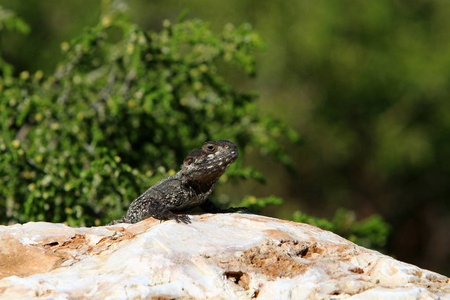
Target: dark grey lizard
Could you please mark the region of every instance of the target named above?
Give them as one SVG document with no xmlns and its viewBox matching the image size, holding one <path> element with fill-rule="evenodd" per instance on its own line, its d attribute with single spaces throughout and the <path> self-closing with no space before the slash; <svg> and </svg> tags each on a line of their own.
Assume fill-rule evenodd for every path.
<svg viewBox="0 0 450 300">
<path fill-rule="evenodd" d="M 160 181 L 151 187 L 131 203 L 126 215 L 122 218 L 107 224 L 110 225 L 120 223 L 136 223 L 147 218 L 152 217 L 161 220 L 168 220 L 173 219 L 187 224 L 191 222 L 190 218 L 186 215 L 182 214 L 176 214 L 173 212 L 184 212 L 190 209 L 198 206 L 207 212 L 214 213 L 236 212 L 246 210 L 246 208 L 242 207 L 224 209 L 220 209 L 212 202 L 207 198 L 213 190 L 216 183 L 220 177 L 226 170 L 238 157 L 238 150 L 235 144 L 226 140 L 205 142 L 201 148 L 190 153 L 185 159 L 179 172 L 167 178 Z"/>
</svg>

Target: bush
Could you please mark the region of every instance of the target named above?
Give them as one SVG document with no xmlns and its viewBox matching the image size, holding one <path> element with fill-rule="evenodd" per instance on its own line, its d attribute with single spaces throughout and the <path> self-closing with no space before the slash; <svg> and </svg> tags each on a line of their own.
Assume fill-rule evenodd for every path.
<svg viewBox="0 0 450 300">
<path fill-rule="evenodd" d="M 344 209 L 340 209 L 336 211 L 334 218 L 331 221 L 321 218 L 312 217 L 298 211 L 293 214 L 293 221 L 306 223 L 331 231 L 348 239 L 353 242 L 362 246 L 382 251 L 386 245 L 391 228 L 386 222 L 384 222 L 381 216 L 375 214 L 361 221 L 357 221 L 354 212 Z"/>
<path fill-rule="evenodd" d="M 7 223 L 37 221 L 65 222 L 73 226 L 101 224 L 121 216 L 134 198 L 156 181 L 178 170 L 178 165 L 190 151 L 199 147 L 205 140 L 228 139 L 237 143 L 242 151 L 251 146 L 288 166 L 291 162 L 278 141 L 286 135 L 294 142 L 298 136 L 281 122 L 258 114 L 255 104 L 256 95 L 248 92 L 240 92 L 225 82 L 218 68 L 229 65 L 250 75 L 254 73 L 254 59 L 251 52 L 263 46 L 263 42 L 247 23 L 237 28 L 228 24 L 220 35 L 213 34 L 206 23 L 199 20 L 178 20 L 174 23 L 165 20 L 161 32 L 146 32 L 128 20 L 124 4 L 120 0 L 106 4 L 98 24 L 70 42 L 61 45 L 66 57 L 58 66 L 53 75 L 47 76 L 40 71 L 33 74 L 25 71 L 14 77 L 11 66 L 1 59 L 0 98 L 1 131 L 0 140 L 1 159 L 0 164 L 0 222 Z M 251 168 L 243 168 L 240 159 L 228 172 L 224 179 L 253 178 L 261 180 L 263 176 Z M 0 28 L 17 29 L 26 32 L 26 25 L 9 11 Z"/>
</svg>

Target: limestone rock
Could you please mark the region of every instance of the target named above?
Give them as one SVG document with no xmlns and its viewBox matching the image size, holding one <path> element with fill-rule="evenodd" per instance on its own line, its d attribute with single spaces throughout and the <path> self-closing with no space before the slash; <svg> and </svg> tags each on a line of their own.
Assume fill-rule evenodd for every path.
<svg viewBox="0 0 450 300">
<path fill-rule="evenodd" d="M 356 245 L 330 232 L 308 225 L 248 214 L 194 215 L 192 224 L 179 224 L 173 221 L 161 222 L 151 218 L 139 223 L 87 228 L 72 228 L 64 225 L 39 222 L 0 227 L 0 299 L 249 299 L 450 299 L 450 280 L 446 277 L 394 259 L 390 257 Z"/>
</svg>

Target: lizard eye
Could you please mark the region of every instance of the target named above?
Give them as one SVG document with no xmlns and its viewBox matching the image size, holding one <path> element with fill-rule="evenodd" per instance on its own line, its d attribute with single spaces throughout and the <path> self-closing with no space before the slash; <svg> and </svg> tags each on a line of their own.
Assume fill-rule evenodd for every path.
<svg viewBox="0 0 450 300">
<path fill-rule="evenodd" d="M 212 144 L 208 144 L 206 147 L 207 152 L 212 153 L 216 150 L 216 147 Z"/>
<path fill-rule="evenodd" d="M 185 161 L 185 165 L 189 165 L 193 163 L 194 161 L 195 160 L 191 157 L 187 158 Z"/>
</svg>

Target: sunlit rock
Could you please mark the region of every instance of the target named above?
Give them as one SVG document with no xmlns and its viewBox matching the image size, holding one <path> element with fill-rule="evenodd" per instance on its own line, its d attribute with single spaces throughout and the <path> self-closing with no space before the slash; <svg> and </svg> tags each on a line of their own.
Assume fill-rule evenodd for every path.
<svg viewBox="0 0 450 300">
<path fill-rule="evenodd" d="M 161 222 L 151 218 L 139 223 L 87 228 L 72 228 L 61 224 L 33 223 L 0 227 L 0 299 L 149 299 L 153 298 L 168 299 L 174 298 L 189 299 L 450 299 L 450 280 L 446 277 L 394 259 L 356 245 L 330 232 L 308 225 L 248 214 L 194 215 L 192 224 L 179 224 L 174 221 Z"/>
</svg>

